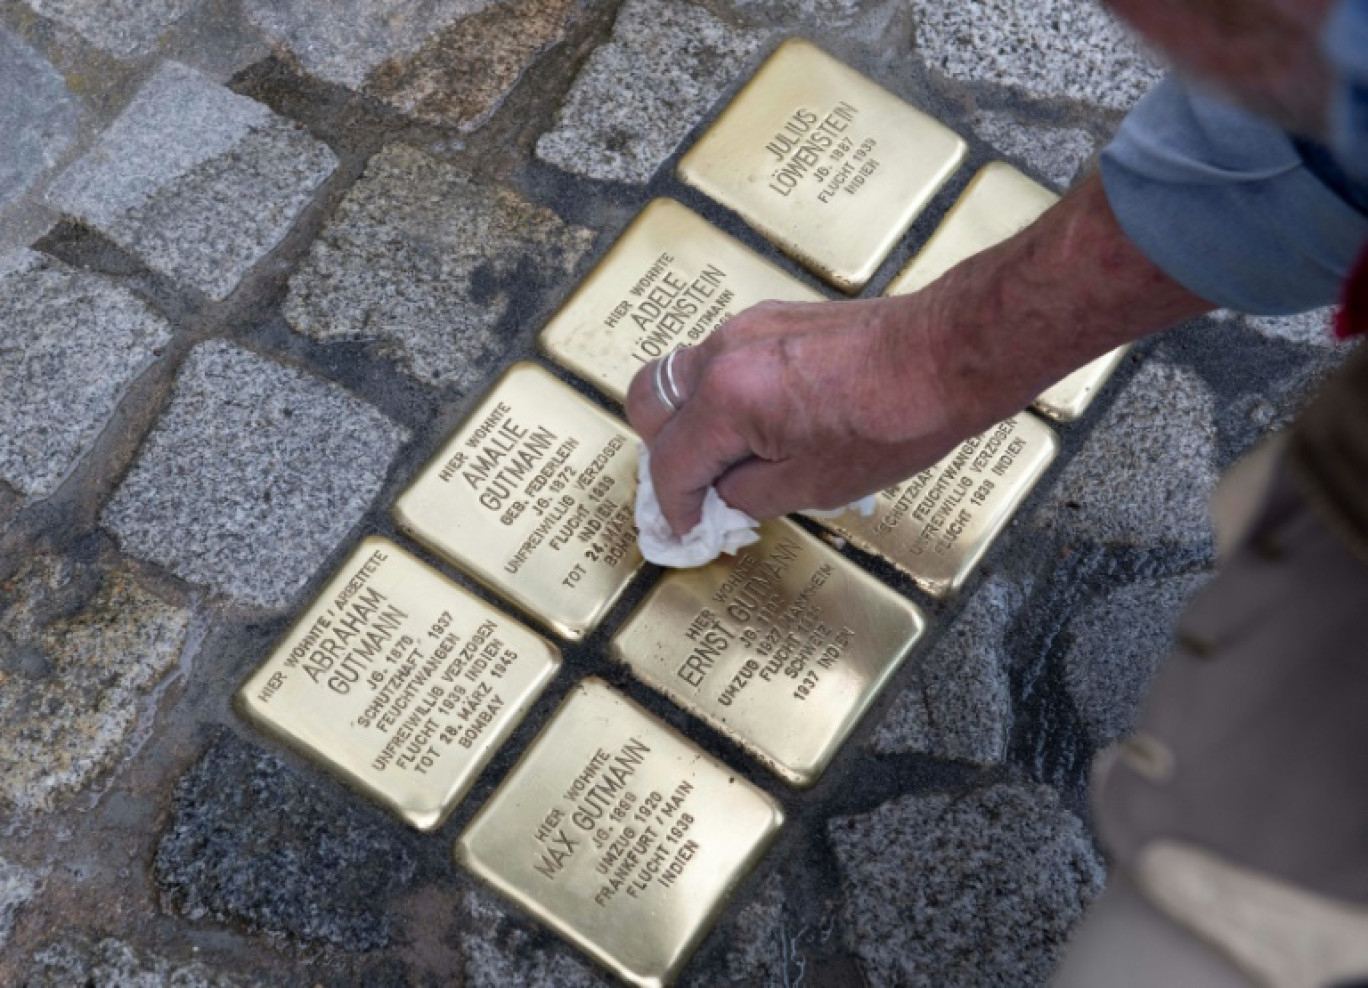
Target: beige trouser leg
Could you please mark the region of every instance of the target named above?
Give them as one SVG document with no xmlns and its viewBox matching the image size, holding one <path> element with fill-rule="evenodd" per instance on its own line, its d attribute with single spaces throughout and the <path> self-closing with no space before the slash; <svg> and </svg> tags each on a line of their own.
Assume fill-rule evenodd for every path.
<svg viewBox="0 0 1368 988">
<path fill-rule="evenodd" d="M 1100 760 L 1093 790 L 1099 834 L 1113 861 L 1113 885 L 1081 928 L 1058 975 L 1057 985 L 1267 985 L 1311 988 L 1368 979 L 1368 569 L 1319 521 L 1281 471 L 1258 468 L 1243 475 L 1268 478 L 1266 497 L 1234 499 L 1245 515 L 1218 527 L 1237 541 L 1224 549 L 1221 573 L 1192 603 L 1177 628 L 1177 643 L 1151 689 L 1136 734 Z"/>
</svg>

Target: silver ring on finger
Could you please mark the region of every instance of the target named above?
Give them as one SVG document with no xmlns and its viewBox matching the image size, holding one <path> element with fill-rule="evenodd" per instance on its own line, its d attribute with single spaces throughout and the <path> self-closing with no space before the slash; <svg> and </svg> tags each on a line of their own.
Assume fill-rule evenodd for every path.
<svg viewBox="0 0 1368 988">
<path fill-rule="evenodd" d="M 672 414 L 678 411 L 682 403 L 673 369 L 673 362 L 680 350 L 674 350 L 655 365 L 653 379 L 656 394 L 661 402 L 668 410 Z"/>
</svg>

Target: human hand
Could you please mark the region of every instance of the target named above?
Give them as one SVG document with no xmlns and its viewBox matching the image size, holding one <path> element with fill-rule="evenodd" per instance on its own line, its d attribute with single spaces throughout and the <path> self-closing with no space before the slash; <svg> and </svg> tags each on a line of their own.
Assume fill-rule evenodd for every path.
<svg viewBox="0 0 1368 988">
<path fill-rule="evenodd" d="M 966 260 L 919 293 L 891 298 L 806 304 L 764 303 L 736 316 L 696 348 L 680 352 L 673 366 L 682 404 L 672 415 L 654 391 L 654 364 L 637 373 L 628 392 L 627 416 L 652 451 L 652 474 L 664 514 L 677 535 L 696 526 L 705 489 L 713 484 L 727 503 L 759 519 L 805 508 L 835 508 L 904 479 L 936 462 L 959 442 L 1022 410 L 1045 388 L 1114 347 L 1209 311 L 1215 307 L 1171 278 L 1130 241 L 1112 212 L 1100 177 L 1091 176 L 1026 230 Z"/>
<path fill-rule="evenodd" d="M 739 314 L 697 347 L 680 352 L 672 365 L 681 407 L 672 414 L 654 391 L 654 365 L 642 369 L 633 380 L 627 399 L 628 418 L 652 451 L 652 473 L 665 517 L 677 534 L 687 532 L 698 523 L 704 492 L 713 484 L 728 504 L 760 519 L 807 508 L 836 508 L 908 477 L 948 453 L 977 423 L 966 404 L 943 393 L 924 300 L 915 295 L 898 298 L 803 304 L 767 302 Z"/>
</svg>

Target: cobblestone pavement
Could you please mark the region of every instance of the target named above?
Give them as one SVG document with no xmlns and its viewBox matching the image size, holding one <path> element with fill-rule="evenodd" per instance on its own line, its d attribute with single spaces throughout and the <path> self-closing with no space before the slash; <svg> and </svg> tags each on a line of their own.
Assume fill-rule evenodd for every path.
<svg viewBox="0 0 1368 988">
<path fill-rule="evenodd" d="M 1160 73 L 1146 53 L 1085 0 L 31 0 L 0 0 L 0 886 L 0 984 L 594 986 L 607 980 L 581 956 L 454 866 L 450 846 L 575 679 L 604 676 L 778 798 L 789 821 L 684 973 L 684 985 L 1026 985 L 1045 978 L 1070 927 L 1105 881 L 1086 815 L 1086 767 L 1094 751 L 1127 730 L 1176 612 L 1213 565 L 1204 501 L 1219 470 L 1290 416 L 1343 352 L 1324 341 L 1325 313 L 1278 321 L 1219 314 L 1136 348 L 1088 415 L 1059 429 L 1064 453 L 958 600 L 936 605 L 888 565 L 844 551 L 928 611 L 932 630 L 813 790 L 790 791 L 743 751 L 632 680 L 606 657 L 606 631 L 564 649 L 567 667 L 441 831 L 422 836 L 238 719 L 231 696 L 315 591 L 365 534 L 391 536 L 393 499 L 505 365 L 535 356 L 534 334 L 650 197 L 671 194 L 791 271 L 772 246 L 672 176 L 676 158 L 780 37 L 804 34 L 950 125 L 970 142 L 970 158 L 870 285 L 875 293 L 923 241 L 980 164 L 1004 159 L 1058 189 L 1083 172 L 1125 110 Z M 611 629 L 659 576 L 650 570 L 608 619 Z"/>
</svg>

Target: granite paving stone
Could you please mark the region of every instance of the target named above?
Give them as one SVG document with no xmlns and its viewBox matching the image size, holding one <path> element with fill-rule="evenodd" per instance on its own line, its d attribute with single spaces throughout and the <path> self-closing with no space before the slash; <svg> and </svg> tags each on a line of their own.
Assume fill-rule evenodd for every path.
<svg viewBox="0 0 1368 988">
<path fill-rule="evenodd" d="M 1216 434 L 1212 396 L 1200 379 L 1188 370 L 1153 359 L 1146 361 L 1088 437 L 1081 451 L 1065 468 L 1034 517 L 1043 528 L 1057 528 L 1075 538 L 1099 542 L 1144 545 L 1163 543 L 1201 544 L 1210 540 L 1208 502 L 1218 476 L 1214 465 Z"/>
<path fill-rule="evenodd" d="M 1323 308 L 1291 316 L 1247 316 L 1246 323 L 1254 330 L 1267 338 L 1318 347 L 1333 348 L 1346 346 L 1334 337 L 1332 328 L 1335 309 Z"/>
<path fill-rule="evenodd" d="M 437 31 L 413 54 L 388 59 L 373 70 L 363 91 L 415 118 L 436 125 L 453 125 L 464 131 L 473 131 L 490 117 L 540 55 L 564 39 L 567 29 L 582 6 L 581 0 L 505 0 Z"/>
<path fill-rule="evenodd" d="M 593 53 L 562 104 L 555 126 L 537 141 L 537 158 L 566 171 L 593 179 L 626 183 L 645 183 L 733 80 L 739 78 L 765 38 L 765 33 L 728 26 L 698 5 L 683 0 L 627 0 L 619 11 L 611 39 Z"/>
<path fill-rule="evenodd" d="M 6 945 L 18 915 L 38 890 L 39 884 L 38 876 L 29 870 L 0 857 L 0 950 Z"/>
<path fill-rule="evenodd" d="M 247 13 L 304 71 L 330 83 L 361 91 L 423 121 L 472 129 L 487 119 L 540 54 L 563 39 L 568 26 L 583 5 L 580 0 L 357 0 L 344 4 L 323 0 L 248 0 Z"/>
<path fill-rule="evenodd" d="M 1132 731 L 1142 702 L 1156 672 L 1171 647 L 1176 622 L 1190 599 L 1209 580 L 1209 574 L 1194 574 L 1156 581 L 1147 581 L 1126 586 L 1096 601 L 1074 616 L 1068 628 L 1073 640 L 1064 662 L 1067 688 L 1094 744 L 1100 749 Z"/>
<path fill-rule="evenodd" d="M 93 986 L 100 988 L 252 988 L 257 982 L 215 971 L 200 963 L 179 964 L 159 955 L 139 950 L 127 943 L 114 938 L 95 939 L 76 936 L 68 936 L 39 950 L 24 983 L 26 988 L 69 988 L 74 985 Z"/>
<path fill-rule="evenodd" d="M 345 0 L 246 0 L 245 14 L 281 48 L 289 52 L 308 73 L 329 82 L 354 89 L 362 85 L 373 69 L 390 59 L 419 50 L 435 31 L 498 4 L 499 0 Z"/>
<path fill-rule="evenodd" d="M 961 2 L 915 0 L 917 49 L 930 67 L 957 81 L 1008 86 L 1040 99 L 1067 99 L 1112 110 L 1126 110 L 1164 74 L 1155 61 L 1103 6 L 1093 0 L 965 0 Z"/>
<path fill-rule="evenodd" d="M 178 664 L 191 622 L 190 612 L 149 592 L 126 570 L 105 571 L 50 556 L 38 556 L 0 587 L 0 732 L 0 809 L 27 814 L 55 809 L 59 799 L 85 787 L 119 760 L 149 714 L 143 711 L 145 699 Z"/>
<path fill-rule="evenodd" d="M 42 174 L 54 166 L 73 138 L 80 116 L 79 105 L 68 89 L 63 78 L 49 62 L 13 34 L 0 26 L 0 210 L 24 193 Z"/>
<path fill-rule="evenodd" d="M 858 957 L 869 984 L 935 988 L 947 986 L 1045 984 L 1072 927 L 1103 885 L 1104 867 L 1082 823 L 1061 806 L 1053 790 L 1041 785 L 1005 783 L 964 795 L 911 795 L 898 798 L 865 815 L 833 819 L 829 828 L 844 887 L 843 927 L 848 946 Z"/>
<path fill-rule="evenodd" d="M 484 889 L 472 889 L 467 898 L 467 906 L 474 925 L 460 937 L 465 960 L 463 985 L 467 988 L 504 988 L 515 985 L 521 988 L 611 988 L 616 983 L 563 943 L 547 941 L 522 924 L 512 922 L 500 901 Z"/>
<path fill-rule="evenodd" d="M 468 385 L 506 345 L 497 334 L 514 292 L 527 290 L 529 278 L 567 278 L 594 238 L 593 232 L 565 224 L 549 209 L 529 203 L 508 186 L 472 180 L 458 169 L 405 145 L 395 144 L 372 159 L 363 178 L 351 190 L 293 278 L 283 310 L 293 328 L 320 341 L 358 340 L 378 343 L 382 354 L 398 361 L 409 374 L 433 386 Z"/>
<path fill-rule="evenodd" d="M 1095 150 L 1094 138 L 1086 131 L 1078 128 L 1034 126 L 1023 123 L 1010 113 L 998 111 L 982 111 L 974 116 L 972 125 L 976 133 L 1012 163 L 1023 165 L 1057 191 L 1063 191 L 1071 185 Z"/>
<path fill-rule="evenodd" d="M 39 13 L 69 27 L 91 44 L 117 57 L 132 58 L 154 51 L 163 35 L 185 16 L 199 6 L 204 0 L 27 0 L 29 6 Z"/>
<path fill-rule="evenodd" d="M 773 874 L 766 879 L 753 900 L 726 921 L 724 932 L 728 946 L 725 961 L 725 974 L 730 983 L 742 985 L 778 985 L 786 983 L 786 979 L 792 972 L 784 972 L 784 960 L 788 955 L 781 940 L 787 935 L 784 923 L 784 900 L 783 885 L 779 875 Z"/>
<path fill-rule="evenodd" d="M 170 325 L 143 302 L 105 278 L 82 272 L 44 255 L 24 250 L 0 257 L 0 417 L 0 477 L 25 495 L 51 495 L 96 439 L 134 379 L 152 363 L 159 348 L 171 339 Z"/>
<path fill-rule="evenodd" d="M 998 576 L 984 580 L 953 624 L 925 658 L 872 737 L 869 746 L 879 754 L 921 754 L 983 766 L 999 764 L 1005 755 L 1012 718 L 1006 631 L 1025 596 L 1020 589 Z"/>
<path fill-rule="evenodd" d="M 820 25 L 828 29 L 847 29 L 871 5 L 865 0 L 734 0 L 733 6 L 741 13 L 785 24 L 797 24 Z"/>
<path fill-rule="evenodd" d="M 104 523 L 129 554 L 160 564 L 184 579 L 250 605 L 283 608 L 353 528 L 379 492 L 394 456 L 409 432 L 336 385 L 226 342 L 212 341 L 195 347 L 181 371 L 171 402 L 103 515 Z"/>
<path fill-rule="evenodd" d="M 25 501 L 22 496 L 2 482 L 0 482 L 0 533 L 2 535 L 24 506 Z"/>
<path fill-rule="evenodd" d="M 282 241 L 303 208 L 338 165 L 331 149 L 261 104 L 238 95 L 185 65 L 167 60 L 87 153 L 59 176 L 46 193 L 49 203 L 105 235 L 155 269 L 218 300 L 230 295 L 248 271 Z"/>
<path fill-rule="evenodd" d="M 335 785 L 326 791 L 271 754 L 227 733 L 219 735 L 200 759 L 176 782 L 168 821 L 158 841 L 152 868 L 166 908 L 187 919 L 244 925 L 257 932 L 366 953 L 391 944 L 394 931 L 389 902 L 414 877 L 415 861 L 403 838 L 376 810 Z"/>
</svg>

